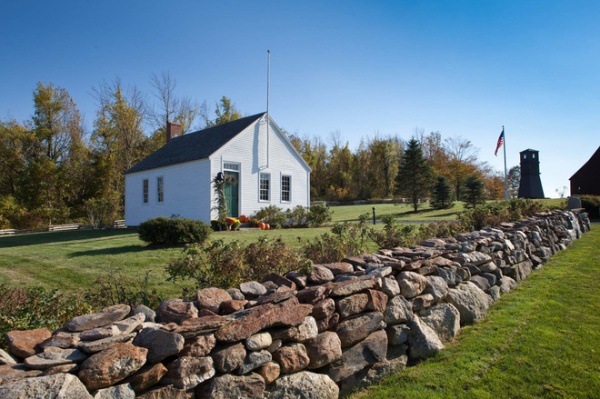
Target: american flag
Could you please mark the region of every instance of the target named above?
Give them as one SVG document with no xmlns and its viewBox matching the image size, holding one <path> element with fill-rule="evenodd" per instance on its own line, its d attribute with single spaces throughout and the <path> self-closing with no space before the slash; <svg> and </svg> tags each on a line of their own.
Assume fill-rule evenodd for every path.
<svg viewBox="0 0 600 399">
<path fill-rule="evenodd" d="M 497 144 L 494 155 L 497 156 L 497 153 L 498 151 L 502 146 L 504 142 L 504 129 L 503 129 L 498 139 Z"/>
</svg>

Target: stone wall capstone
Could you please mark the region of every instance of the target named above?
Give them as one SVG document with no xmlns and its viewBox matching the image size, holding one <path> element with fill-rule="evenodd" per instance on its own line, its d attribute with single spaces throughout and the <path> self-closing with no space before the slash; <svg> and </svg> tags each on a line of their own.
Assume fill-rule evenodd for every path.
<svg viewBox="0 0 600 399">
<path fill-rule="evenodd" d="M 247 282 L 234 289 L 207 288 L 199 291 L 195 301 L 171 300 L 163 302 L 156 311 L 141 306 L 132 311 L 127 305 L 115 305 L 94 314 L 75 317 L 59 330 L 11 331 L 6 337 L 10 354 L 0 350 L 0 398 L 46 397 L 51 398 L 243 398 L 310 398 L 335 399 L 434 354 L 458 334 L 460 327 L 482 318 L 491 305 L 554 255 L 591 228 L 589 219 L 582 210 L 543 212 L 529 219 L 459 235 L 455 238 L 431 239 L 411 248 L 392 248 L 331 264 L 317 265 L 309 277 L 290 272 L 287 276 L 270 275 L 262 282 Z"/>
</svg>

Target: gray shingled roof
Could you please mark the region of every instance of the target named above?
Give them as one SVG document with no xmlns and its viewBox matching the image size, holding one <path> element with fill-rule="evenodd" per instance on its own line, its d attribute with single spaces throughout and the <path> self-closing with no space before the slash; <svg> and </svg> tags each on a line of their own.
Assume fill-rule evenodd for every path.
<svg viewBox="0 0 600 399">
<path fill-rule="evenodd" d="M 167 166 L 207 158 L 241 132 L 252 123 L 262 117 L 265 113 L 258 114 L 246 117 L 221 125 L 173 138 L 169 142 L 124 173 L 126 174 L 133 173 Z"/>
</svg>

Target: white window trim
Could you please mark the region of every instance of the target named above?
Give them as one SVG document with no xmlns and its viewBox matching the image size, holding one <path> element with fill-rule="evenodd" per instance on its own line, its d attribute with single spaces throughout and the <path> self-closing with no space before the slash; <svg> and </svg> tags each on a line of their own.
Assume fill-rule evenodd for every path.
<svg viewBox="0 0 600 399">
<path fill-rule="evenodd" d="M 290 174 L 284 174 L 282 173 L 280 177 L 280 198 L 282 203 L 291 203 L 292 201 L 292 175 Z M 288 193 L 289 199 L 284 201 L 283 196 L 284 191 L 283 189 L 283 185 L 284 177 L 288 177 L 289 178 L 289 182 Z"/>
<path fill-rule="evenodd" d="M 271 202 L 272 195 L 271 194 L 272 189 L 271 178 L 271 173 L 267 172 L 259 172 L 258 187 L 258 201 L 263 203 L 267 203 Z M 261 193 L 262 189 L 261 184 L 263 175 L 268 177 L 267 182 L 268 180 L 268 185 L 267 194 L 268 198 L 266 199 L 261 199 Z"/>
</svg>

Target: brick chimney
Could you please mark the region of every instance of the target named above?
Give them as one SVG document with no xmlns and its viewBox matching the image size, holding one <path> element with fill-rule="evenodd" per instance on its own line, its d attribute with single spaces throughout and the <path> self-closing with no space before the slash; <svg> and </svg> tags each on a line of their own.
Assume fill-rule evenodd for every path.
<svg viewBox="0 0 600 399">
<path fill-rule="evenodd" d="M 169 122 L 167 123 L 166 136 L 166 140 L 167 144 L 169 142 L 171 138 L 177 137 L 182 135 L 182 128 L 180 124 L 178 124 Z"/>
</svg>

